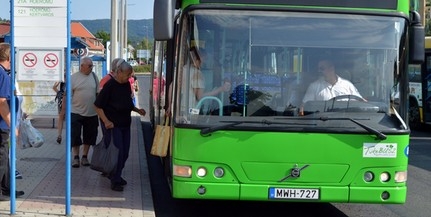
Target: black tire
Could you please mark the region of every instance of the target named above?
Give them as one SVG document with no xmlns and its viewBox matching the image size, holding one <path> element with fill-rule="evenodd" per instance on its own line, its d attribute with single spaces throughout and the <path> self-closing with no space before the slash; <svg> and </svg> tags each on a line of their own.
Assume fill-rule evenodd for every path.
<svg viewBox="0 0 431 217">
<path fill-rule="evenodd" d="M 162 157 L 162 163 L 164 171 L 164 175 L 166 179 L 169 186 L 170 190 L 172 190 L 172 155 L 171 157 L 169 153 L 170 151 L 168 148 L 168 153 L 166 157 Z"/>
</svg>

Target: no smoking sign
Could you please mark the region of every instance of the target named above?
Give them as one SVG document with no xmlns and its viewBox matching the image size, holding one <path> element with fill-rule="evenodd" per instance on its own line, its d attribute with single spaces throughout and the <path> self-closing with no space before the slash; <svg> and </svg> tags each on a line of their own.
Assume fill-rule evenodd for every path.
<svg viewBox="0 0 431 217">
<path fill-rule="evenodd" d="M 58 56 L 56 54 L 52 53 L 47 53 L 49 54 L 46 54 L 44 58 L 44 62 L 45 66 L 49 68 L 53 68 L 57 66 L 59 62 L 58 60 Z"/>
<path fill-rule="evenodd" d="M 62 80 L 64 71 L 64 64 L 62 64 L 64 59 L 64 50 L 60 48 L 57 50 L 34 49 L 32 48 L 17 48 L 17 59 L 21 60 L 17 66 L 18 71 L 17 76 L 18 81 L 57 81 Z"/>
<path fill-rule="evenodd" d="M 37 59 L 36 54 L 28 52 L 30 53 L 26 53 L 23 55 L 22 62 L 25 66 L 30 67 L 34 67 L 37 63 Z"/>
</svg>

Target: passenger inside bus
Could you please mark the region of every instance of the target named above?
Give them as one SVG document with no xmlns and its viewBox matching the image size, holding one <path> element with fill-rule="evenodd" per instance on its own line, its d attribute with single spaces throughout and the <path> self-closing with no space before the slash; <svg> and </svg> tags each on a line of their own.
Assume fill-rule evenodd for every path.
<svg viewBox="0 0 431 217">
<path fill-rule="evenodd" d="M 223 86 L 215 88 L 208 92 L 204 92 L 205 88 L 205 80 L 203 75 L 201 69 L 202 64 L 206 57 L 206 51 L 202 48 L 198 49 L 195 47 L 190 48 L 190 62 L 184 66 L 184 71 L 189 72 L 190 80 L 190 87 L 189 91 L 191 91 L 189 95 L 191 98 L 189 102 L 189 106 L 196 106 L 197 102 L 206 96 L 215 96 L 223 92 L 231 91 L 231 84 L 229 80 L 225 80 Z"/>
<path fill-rule="evenodd" d="M 345 95 L 352 95 L 357 97 L 355 98 L 365 101 L 354 85 L 348 80 L 341 77 L 337 74 L 335 69 L 335 65 L 333 61 L 330 57 L 323 57 L 319 59 L 318 66 L 318 71 L 321 76 L 319 79 L 310 84 L 303 98 L 301 107 L 300 108 L 299 115 L 304 115 L 304 104 L 309 101 L 324 101 L 329 100 L 335 97 Z"/>
</svg>

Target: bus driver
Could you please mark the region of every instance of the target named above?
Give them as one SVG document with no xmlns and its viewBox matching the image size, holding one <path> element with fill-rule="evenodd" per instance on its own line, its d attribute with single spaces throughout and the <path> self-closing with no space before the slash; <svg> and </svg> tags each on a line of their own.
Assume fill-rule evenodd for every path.
<svg viewBox="0 0 431 217">
<path fill-rule="evenodd" d="M 304 115 L 303 106 L 308 101 L 325 101 L 341 95 L 353 95 L 358 97 L 363 98 L 358 91 L 354 85 L 349 81 L 338 76 L 335 71 L 335 66 L 333 62 L 330 58 L 321 58 L 318 63 L 318 71 L 322 76 L 317 80 L 310 84 L 305 94 L 300 108 L 299 115 Z"/>
</svg>

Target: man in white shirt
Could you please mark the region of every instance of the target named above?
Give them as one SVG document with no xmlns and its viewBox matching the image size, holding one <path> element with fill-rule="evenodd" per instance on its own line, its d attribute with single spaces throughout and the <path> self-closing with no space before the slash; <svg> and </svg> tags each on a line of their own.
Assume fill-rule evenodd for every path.
<svg viewBox="0 0 431 217">
<path fill-rule="evenodd" d="M 318 63 L 318 70 L 322 75 L 322 77 L 310 84 L 306 92 L 302 101 L 302 105 L 300 111 L 300 115 L 303 115 L 303 105 L 308 101 L 324 101 L 329 100 L 337 96 L 346 95 L 353 95 L 362 98 L 362 97 L 354 85 L 349 81 L 338 76 L 335 71 L 335 67 L 332 61 L 328 58 L 329 59 L 321 59 Z"/>
</svg>

